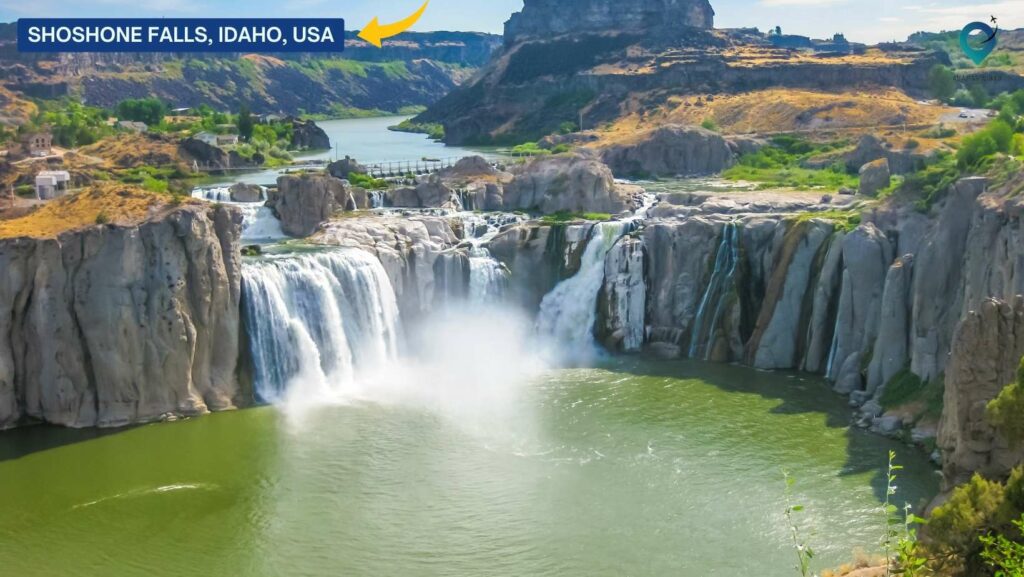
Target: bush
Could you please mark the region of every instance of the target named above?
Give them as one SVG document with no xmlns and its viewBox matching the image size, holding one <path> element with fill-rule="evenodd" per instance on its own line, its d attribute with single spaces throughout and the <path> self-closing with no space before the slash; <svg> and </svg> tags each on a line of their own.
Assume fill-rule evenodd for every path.
<svg viewBox="0 0 1024 577">
<path fill-rule="evenodd" d="M 1004 121 L 996 119 L 977 132 L 964 138 L 960 148 L 957 152 L 957 164 L 960 169 L 978 169 L 989 158 L 998 153 L 1009 153 L 1014 139 L 1013 129 Z"/>
<path fill-rule="evenodd" d="M 361 173 L 351 172 L 348 176 L 348 181 L 354 186 L 372 190 L 386 189 L 389 185 L 386 179 L 376 179 L 369 175 Z"/>
<path fill-rule="evenodd" d="M 102 225 L 110 223 L 110 219 L 105 211 L 100 211 L 102 212 L 98 213 L 95 219 L 95 223 L 98 225 Z"/>
<path fill-rule="evenodd" d="M 701 126 L 703 128 L 712 131 L 717 132 L 719 131 L 719 127 L 716 121 L 712 118 L 707 118 L 702 121 Z"/>
<path fill-rule="evenodd" d="M 164 117 L 168 112 L 168 106 L 158 99 L 154 97 L 139 99 L 127 99 L 120 102 L 116 108 L 116 112 L 119 119 L 132 121 L 143 122 L 149 126 L 156 126 L 162 123 Z"/>
<path fill-rule="evenodd" d="M 928 79 L 929 89 L 933 97 L 941 101 L 945 101 L 952 97 L 956 91 L 957 82 L 954 72 L 949 68 L 940 64 L 937 64 L 930 70 Z"/>
<path fill-rule="evenodd" d="M 986 416 L 989 422 L 1014 445 L 1019 445 L 1024 439 L 1024 390 L 1024 358 L 1018 369 L 1017 382 L 1007 385 L 996 398 L 987 405 Z"/>
</svg>

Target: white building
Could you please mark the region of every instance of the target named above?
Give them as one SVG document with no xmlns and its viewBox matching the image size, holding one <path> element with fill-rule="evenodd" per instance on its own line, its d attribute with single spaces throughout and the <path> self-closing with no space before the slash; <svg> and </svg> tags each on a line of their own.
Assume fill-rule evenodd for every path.
<svg viewBox="0 0 1024 577">
<path fill-rule="evenodd" d="M 66 171 L 43 171 L 38 173 L 35 179 L 35 190 L 37 198 L 41 200 L 47 200 L 57 198 L 64 195 L 68 191 L 70 180 L 70 174 Z"/>
<path fill-rule="evenodd" d="M 205 143 L 212 146 L 217 146 L 217 135 L 209 132 L 204 131 L 194 135 L 195 139 Z"/>
<path fill-rule="evenodd" d="M 216 138 L 216 144 L 222 146 L 226 146 L 237 145 L 239 140 L 238 135 L 234 134 L 226 134 L 222 135 L 218 135 Z"/>
</svg>

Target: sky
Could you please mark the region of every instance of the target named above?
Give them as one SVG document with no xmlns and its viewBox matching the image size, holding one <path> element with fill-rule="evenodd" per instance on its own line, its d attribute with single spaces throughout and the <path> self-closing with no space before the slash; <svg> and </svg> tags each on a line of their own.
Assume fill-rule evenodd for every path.
<svg viewBox="0 0 1024 577">
<path fill-rule="evenodd" d="M 872 43 L 904 39 L 911 33 L 921 30 L 935 31 L 959 29 L 974 20 L 987 21 L 991 15 L 998 16 L 1002 28 L 1024 28 L 1024 0 L 966 0 L 711 0 L 716 13 L 715 25 L 720 28 L 757 27 L 764 31 L 779 24 L 784 32 L 824 38 L 841 31 L 852 41 Z M 235 0 L 0 0 L 0 21 L 11 21 L 23 17 L 343 17 L 348 29 L 360 29 L 375 15 L 384 23 L 398 20 L 414 12 L 423 0 L 247 0 L 243 3 Z M 414 30 L 470 30 L 500 33 L 507 16 L 522 8 L 522 0 L 431 0 L 430 6 Z"/>
</svg>

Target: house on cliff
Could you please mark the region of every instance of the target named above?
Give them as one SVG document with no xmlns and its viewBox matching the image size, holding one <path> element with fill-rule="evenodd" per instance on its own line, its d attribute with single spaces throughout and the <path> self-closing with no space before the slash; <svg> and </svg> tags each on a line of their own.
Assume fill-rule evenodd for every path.
<svg viewBox="0 0 1024 577">
<path fill-rule="evenodd" d="M 66 171 L 42 171 L 36 175 L 35 182 L 35 189 L 36 197 L 41 200 L 48 200 L 60 197 L 68 192 L 70 181 L 70 174 Z"/>
</svg>

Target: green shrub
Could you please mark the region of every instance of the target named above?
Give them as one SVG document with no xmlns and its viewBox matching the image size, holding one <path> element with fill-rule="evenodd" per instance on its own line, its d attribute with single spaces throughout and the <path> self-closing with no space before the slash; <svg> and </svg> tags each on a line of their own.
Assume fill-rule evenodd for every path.
<svg viewBox="0 0 1024 577">
<path fill-rule="evenodd" d="M 561 154 L 566 153 L 571 151 L 571 145 L 564 143 L 555 146 L 551 149 L 551 153 L 556 154 Z"/>
<path fill-rule="evenodd" d="M 717 132 L 719 131 L 719 127 L 717 123 L 714 119 L 709 117 L 703 120 L 701 124 L 702 128 L 712 131 Z"/>
<path fill-rule="evenodd" d="M 351 185 L 371 190 L 378 190 L 388 188 L 389 184 L 387 180 L 383 179 L 376 179 L 369 175 L 365 174 L 352 172 L 348 174 L 348 179 Z"/>
<path fill-rule="evenodd" d="M 102 225 L 110 223 L 110 219 L 105 211 L 100 211 L 102 212 L 98 213 L 95 219 L 95 223 L 98 225 Z"/>
<path fill-rule="evenodd" d="M 1019 445 L 1024 439 L 1024 358 L 1018 369 L 1017 382 L 1007 385 L 996 398 L 987 405 L 986 415 L 988 421 L 1014 445 Z"/>
<path fill-rule="evenodd" d="M 34 198 L 36 194 L 34 186 L 30 184 L 26 184 L 24 185 L 20 185 L 15 188 L 15 194 L 20 197 L 25 198 Z"/>
</svg>

